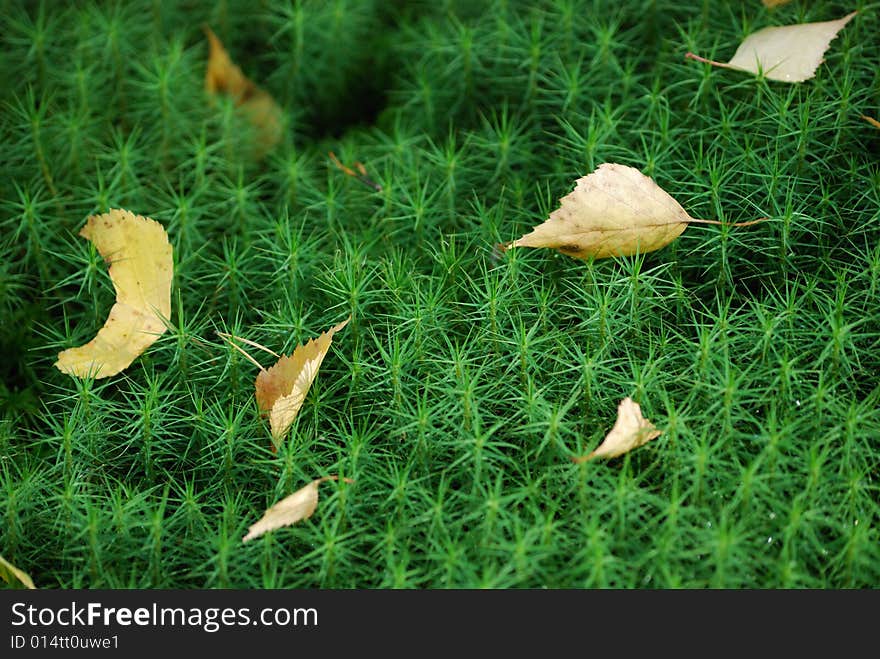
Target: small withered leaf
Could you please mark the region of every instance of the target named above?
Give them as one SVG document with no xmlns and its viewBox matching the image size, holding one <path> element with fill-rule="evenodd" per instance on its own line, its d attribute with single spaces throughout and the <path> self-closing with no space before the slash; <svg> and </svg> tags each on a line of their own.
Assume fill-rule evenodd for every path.
<svg viewBox="0 0 880 659">
<path fill-rule="evenodd" d="M 633 449 L 642 446 L 662 433 L 652 423 L 643 417 L 638 403 L 627 397 L 621 401 L 618 407 L 618 415 L 615 424 L 599 447 L 586 456 L 574 458 L 574 462 L 580 462 L 589 461 L 599 457 L 610 458 L 619 456 Z"/>
<path fill-rule="evenodd" d="M 264 534 L 269 531 L 296 523 L 310 517 L 316 509 L 318 501 L 318 486 L 322 483 L 329 480 L 338 481 L 338 476 L 334 475 L 316 479 L 297 491 L 281 500 L 266 510 L 262 518 L 250 526 L 247 534 L 241 540 L 245 543 Z M 354 483 L 352 479 L 344 478 L 345 483 Z"/>
<path fill-rule="evenodd" d="M 318 337 L 298 346 L 290 356 L 281 356 L 273 366 L 258 373 L 255 384 L 257 402 L 260 411 L 269 416 L 270 428 L 274 448 L 277 449 L 297 415 L 330 347 L 334 334 L 344 328 L 350 321 L 349 317 Z"/>
<path fill-rule="evenodd" d="M 880 129 L 880 122 L 876 119 L 869 116 L 863 115 L 861 115 L 861 118 L 876 128 Z"/>
</svg>

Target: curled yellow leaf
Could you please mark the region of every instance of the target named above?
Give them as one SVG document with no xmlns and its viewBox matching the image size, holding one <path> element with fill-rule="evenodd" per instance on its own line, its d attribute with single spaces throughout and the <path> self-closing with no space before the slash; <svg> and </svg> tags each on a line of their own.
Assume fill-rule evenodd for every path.
<svg viewBox="0 0 880 659">
<path fill-rule="evenodd" d="M 599 447 L 586 456 L 574 458 L 574 462 L 582 462 L 601 457 L 606 458 L 611 458 L 619 456 L 645 444 L 662 433 L 652 423 L 643 417 L 638 403 L 627 397 L 618 405 L 618 415 L 615 424 Z"/>
<path fill-rule="evenodd" d="M 330 347 L 334 334 L 344 328 L 352 318 L 349 317 L 318 337 L 298 346 L 290 356 L 281 356 L 273 366 L 258 373 L 255 384 L 257 401 L 259 409 L 269 416 L 270 430 L 276 450 L 299 411 L 324 358 Z"/>
<path fill-rule="evenodd" d="M 104 378 L 117 374 L 126 368 L 164 333 L 171 311 L 170 293 L 173 270 L 172 248 L 164 227 L 154 220 L 120 209 L 112 209 L 107 213 L 89 217 L 80 234 L 92 242 L 99 253 L 110 264 L 109 272 L 116 294 L 116 300 L 104 325 L 90 343 L 60 352 L 54 366 L 63 372 L 78 377 Z"/>
</svg>

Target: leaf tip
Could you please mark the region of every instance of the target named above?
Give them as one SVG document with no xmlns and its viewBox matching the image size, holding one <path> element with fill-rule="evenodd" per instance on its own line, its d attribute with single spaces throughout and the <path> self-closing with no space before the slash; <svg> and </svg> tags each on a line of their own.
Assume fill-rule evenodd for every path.
<svg viewBox="0 0 880 659">
<path fill-rule="evenodd" d="M 872 117 L 865 115 L 860 115 L 860 118 L 866 121 L 870 124 L 876 128 L 880 129 L 880 121 Z"/>
<path fill-rule="evenodd" d="M 351 321 L 353 316 L 350 313 L 347 318 L 336 325 L 331 331 L 332 335 L 340 331 L 348 325 Z"/>
</svg>

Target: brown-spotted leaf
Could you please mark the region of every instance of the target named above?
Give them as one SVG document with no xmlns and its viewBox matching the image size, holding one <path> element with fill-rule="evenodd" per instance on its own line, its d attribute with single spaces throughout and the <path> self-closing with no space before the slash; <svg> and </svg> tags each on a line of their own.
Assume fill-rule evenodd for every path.
<svg viewBox="0 0 880 659">
<path fill-rule="evenodd" d="M 660 435 L 662 431 L 658 430 L 653 424 L 642 416 L 640 406 L 628 397 L 621 401 L 618 407 L 618 416 L 615 424 L 599 447 L 586 456 L 575 458 L 574 462 L 582 462 L 601 457 L 610 458 L 619 456 L 631 450 L 641 446 Z"/>
<path fill-rule="evenodd" d="M 652 251 L 662 248 L 681 234 L 692 219 L 678 203 L 651 179 L 633 167 L 612 163 L 604 163 L 592 173 L 577 180 L 575 190 L 561 199 L 559 208 L 552 212 L 547 220 L 528 234 L 501 247 L 505 249 L 516 247 L 553 248 L 573 257 L 583 259 L 623 256 Z"/>
<path fill-rule="evenodd" d="M 245 543 L 269 531 L 282 527 L 287 526 L 308 518 L 314 513 L 318 502 L 318 486 L 322 483 L 329 480 L 339 480 L 336 475 L 316 479 L 297 491 L 276 503 L 266 511 L 261 519 L 250 526 L 247 534 L 243 538 L 241 542 Z M 352 479 L 344 478 L 345 483 L 353 483 Z"/>
<path fill-rule="evenodd" d="M 572 257 L 582 259 L 593 259 L 640 254 L 660 249 L 670 243 L 683 232 L 689 223 L 722 224 L 717 221 L 691 218 L 680 204 L 648 177 L 635 168 L 615 163 L 603 163 L 592 173 L 577 180 L 574 190 L 560 200 L 560 207 L 551 213 L 545 222 L 515 241 L 497 246 L 503 251 L 515 247 L 552 248 Z M 764 219 L 732 224 L 727 226 L 745 226 L 757 223 Z"/>
<path fill-rule="evenodd" d="M 107 213 L 89 217 L 80 235 L 91 241 L 104 260 L 110 264 L 109 273 L 116 292 L 116 300 L 104 325 L 90 343 L 60 352 L 55 365 L 62 372 L 78 377 L 104 378 L 117 374 L 126 368 L 164 333 L 171 311 L 171 287 L 173 271 L 172 247 L 164 227 L 154 220 L 120 209 L 113 209 Z"/>
</svg>

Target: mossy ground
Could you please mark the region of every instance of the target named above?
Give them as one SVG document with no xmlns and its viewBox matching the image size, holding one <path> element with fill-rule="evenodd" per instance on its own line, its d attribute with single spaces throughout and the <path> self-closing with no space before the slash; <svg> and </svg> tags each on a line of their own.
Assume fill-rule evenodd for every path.
<svg viewBox="0 0 880 659">
<path fill-rule="evenodd" d="M 46 587 L 139 588 L 873 587 L 880 583 L 878 460 L 880 456 L 880 134 L 859 115 L 880 116 L 877 3 L 796 3 L 770 12 L 758 2 L 586 1 L 383 2 L 379 0 L 67 3 L 2 1 L 0 146 L 0 553 Z M 120 376 L 92 382 L 70 378 L 52 367 L 59 350 L 88 341 L 105 319 L 114 295 L 104 262 L 77 233 L 88 215 L 119 206 L 163 222 L 175 249 L 172 329 Z M 623 162 L 651 176 L 693 216 L 730 222 L 771 218 L 748 228 L 691 226 L 671 246 L 643 256 L 583 262 L 546 250 L 492 251 L 540 222 L 580 176 L 604 162 Z M 286 352 L 350 315 L 351 324 L 338 334 L 285 445 L 275 454 L 252 396 L 256 369 L 214 334 L 219 328 Z M 727 60 L 745 35 L 763 26 L 838 18 L 857 8 L 861 13 L 835 38 L 815 79 L 794 86 L 684 60 L 685 51 Z M 202 90 L 207 48 L 201 25 L 210 24 L 241 68 L 285 107 L 284 142 L 261 162 L 247 158 L 247 129 L 228 103 L 207 103 Z M 573 464 L 600 442 L 622 397 L 633 396 L 663 435 L 613 462 Z M 243 545 L 240 538 L 270 503 L 328 473 L 354 479 L 354 484 L 325 483 L 313 518 Z M 329 164 L 331 149 L 347 164 L 361 160 L 383 191 L 362 185 Z"/>
</svg>

